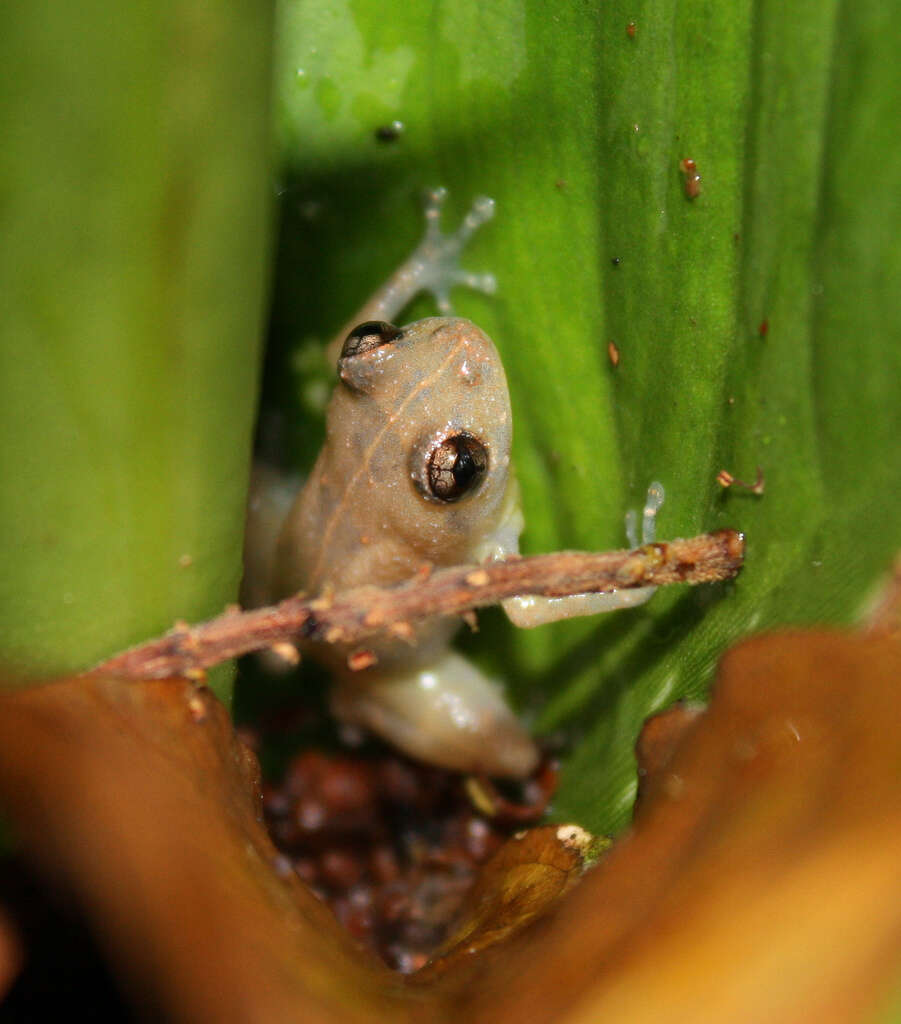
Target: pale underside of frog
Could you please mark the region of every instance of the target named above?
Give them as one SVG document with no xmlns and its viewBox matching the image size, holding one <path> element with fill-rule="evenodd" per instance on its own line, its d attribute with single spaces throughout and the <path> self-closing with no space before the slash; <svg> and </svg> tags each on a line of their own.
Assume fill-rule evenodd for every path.
<svg viewBox="0 0 901 1024">
<path fill-rule="evenodd" d="M 478 199 L 455 235 L 442 235 L 438 223 L 443 190 L 431 193 L 426 207 L 427 231 L 418 248 L 331 345 L 340 378 L 328 406 L 326 440 L 311 473 L 276 530 L 271 520 L 283 517 L 286 503 L 257 489 L 248 508 L 248 534 L 255 548 L 245 555 L 254 603 L 264 603 L 301 590 L 314 594 L 367 584 L 388 585 L 412 578 L 425 563 L 438 568 L 518 555 L 523 522 L 516 479 L 511 463 L 512 417 L 504 368 L 493 342 L 473 322 L 444 314 L 398 328 L 389 323 L 420 290 L 434 293 L 441 313 L 449 313 L 448 291 L 457 282 L 491 292 L 494 279 L 461 271 L 456 260 L 470 235 L 494 211 L 491 200 Z M 348 668 L 348 647 L 325 644 L 303 649 L 333 670 L 332 708 L 340 720 L 370 729 L 413 757 L 453 770 L 514 778 L 528 777 L 539 761 L 537 746 L 504 700 L 500 687 L 449 645 L 461 620 L 447 617 L 426 620 L 411 635 L 389 636 L 366 643 L 376 662 L 359 672 Z M 557 620 L 636 606 L 651 597 L 654 587 L 560 598 L 518 597 L 503 602 L 504 611 L 516 626 L 530 627 Z M 643 518 L 642 543 L 653 542 L 655 516 L 664 496 L 659 483 L 650 487 Z M 631 545 L 636 544 L 634 521 L 626 520 Z M 278 540 L 268 545 L 258 539 L 267 532 Z"/>
</svg>

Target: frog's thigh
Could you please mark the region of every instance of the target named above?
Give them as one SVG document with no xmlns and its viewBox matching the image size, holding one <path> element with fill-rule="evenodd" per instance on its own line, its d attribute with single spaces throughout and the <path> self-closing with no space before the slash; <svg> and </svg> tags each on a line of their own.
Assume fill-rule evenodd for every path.
<svg viewBox="0 0 901 1024">
<path fill-rule="evenodd" d="M 515 597 L 502 602 L 502 607 L 512 623 L 521 628 L 529 628 L 564 619 L 602 613 L 639 606 L 649 600 L 657 587 L 643 587 L 598 594 L 592 593 L 556 598 L 529 596 Z"/>
<path fill-rule="evenodd" d="M 537 748 L 504 701 L 500 688 L 460 655 L 451 651 L 426 668 L 421 667 L 387 677 L 368 672 L 336 680 L 331 703 L 337 718 L 369 728 L 411 756 L 453 770 L 502 777 L 522 778 L 530 775 L 538 762 Z"/>
</svg>

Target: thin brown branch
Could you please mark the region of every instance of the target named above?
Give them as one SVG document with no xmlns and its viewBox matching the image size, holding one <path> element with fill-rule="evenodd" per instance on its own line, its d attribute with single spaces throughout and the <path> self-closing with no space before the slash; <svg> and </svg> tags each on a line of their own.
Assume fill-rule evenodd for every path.
<svg viewBox="0 0 901 1024">
<path fill-rule="evenodd" d="M 387 588 L 368 586 L 311 599 L 298 594 L 276 605 L 244 612 L 231 611 L 198 626 L 179 624 L 166 635 L 119 654 L 98 665 L 90 673 L 131 678 L 199 677 L 209 667 L 243 654 L 301 640 L 352 645 L 387 631 L 402 637 L 413 621 L 437 615 L 457 615 L 519 595 L 561 596 L 679 583 L 700 584 L 733 578 L 741 568 L 744 550 L 744 536 L 730 529 L 686 539 L 652 544 L 635 549 L 600 553 L 559 552 L 480 565 L 461 566 L 431 572 L 428 568 L 409 581 Z M 358 652 L 362 667 L 367 652 Z"/>
</svg>

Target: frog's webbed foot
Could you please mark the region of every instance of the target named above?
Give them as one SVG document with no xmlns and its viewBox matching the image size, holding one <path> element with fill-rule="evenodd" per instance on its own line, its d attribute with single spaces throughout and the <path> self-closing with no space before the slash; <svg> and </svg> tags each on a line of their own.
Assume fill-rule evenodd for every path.
<svg viewBox="0 0 901 1024">
<path fill-rule="evenodd" d="M 447 196 L 446 188 L 436 188 L 426 193 L 425 206 L 426 229 L 422 240 L 405 265 L 416 284 L 416 291 L 426 291 L 433 295 L 440 313 L 445 316 L 451 312 L 450 289 L 457 284 L 491 295 L 496 291 L 496 280 L 492 274 L 477 274 L 464 270 L 459 263 L 460 256 L 469 240 L 479 227 L 494 216 L 495 204 L 493 199 L 483 196 L 477 197 L 456 232 L 446 236 L 441 230 L 440 223 L 442 208 Z"/>
<path fill-rule="evenodd" d="M 455 285 L 462 285 L 489 294 L 496 291 L 496 282 L 493 274 L 476 274 L 463 269 L 459 262 L 462 251 L 478 228 L 494 216 L 495 200 L 483 196 L 476 198 L 458 229 L 450 234 L 443 234 L 440 224 L 442 208 L 447 195 L 446 188 L 437 188 L 425 193 L 425 232 L 420 242 L 407 259 L 371 297 L 328 346 L 328 357 L 331 362 L 337 359 L 347 334 L 359 324 L 369 321 L 393 321 L 418 293 L 427 292 L 433 296 L 442 315 L 451 313 L 450 292 Z"/>
<path fill-rule="evenodd" d="M 665 499 L 665 493 L 662 485 L 655 481 L 649 486 L 646 496 L 645 503 L 642 513 L 642 529 L 640 542 L 637 534 L 636 523 L 637 517 L 634 509 L 628 510 L 625 517 L 625 531 L 629 546 L 634 549 L 641 545 L 653 544 L 656 540 L 656 517 Z"/>
<path fill-rule="evenodd" d="M 336 679 L 332 694 L 332 709 L 338 719 L 368 728 L 414 758 L 455 771 L 484 774 L 494 777 L 526 778 L 536 767 L 539 757 L 536 746 L 507 705 L 499 687 L 484 676 L 479 669 L 457 653 L 450 650 L 434 663 L 383 676 L 369 671 Z"/>
<path fill-rule="evenodd" d="M 581 594 L 559 598 L 549 598 L 529 595 L 510 599 L 501 604 L 513 624 L 524 629 L 567 618 L 589 615 L 638 606 L 649 600 L 657 587 L 643 587 L 598 594 Z M 656 538 L 656 516 L 664 500 L 664 489 L 660 483 L 654 482 L 649 487 L 642 515 L 642 529 L 641 544 L 652 544 Z M 639 546 L 636 534 L 636 516 L 633 509 L 627 513 L 625 523 L 628 542 L 632 549 Z"/>
</svg>

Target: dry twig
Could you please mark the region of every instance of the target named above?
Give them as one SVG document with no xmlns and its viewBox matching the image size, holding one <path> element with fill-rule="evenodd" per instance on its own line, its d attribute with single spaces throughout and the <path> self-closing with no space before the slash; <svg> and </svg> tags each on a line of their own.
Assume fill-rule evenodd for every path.
<svg viewBox="0 0 901 1024">
<path fill-rule="evenodd" d="M 742 567 L 744 535 L 731 529 L 686 539 L 652 544 L 631 550 L 596 553 L 563 552 L 420 573 L 411 580 L 389 588 L 366 586 L 313 599 L 298 594 L 270 607 L 243 612 L 231 611 L 195 627 L 180 622 L 166 635 L 119 654 L 94 667 L 90 674 L 135 678 L 200 677 L 205 669 L 240 655 L 297 640 L 354 644 L 388 631 L 398 636 L 409 630 L 411 622 L 437 615 L 461 615 L 472 609 L 492 605 L 513 596 L 529 594 L 554 597 L 676 583 L 698 584 L 733 578 Z"/>
</svg>

